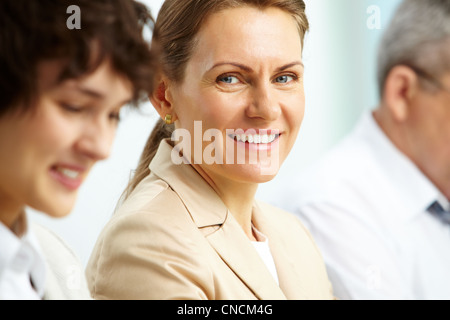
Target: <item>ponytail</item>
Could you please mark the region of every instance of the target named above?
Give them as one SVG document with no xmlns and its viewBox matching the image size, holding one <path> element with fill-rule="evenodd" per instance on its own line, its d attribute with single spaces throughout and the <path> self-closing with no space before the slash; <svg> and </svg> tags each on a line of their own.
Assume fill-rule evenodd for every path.
<svg viewBox="0 0 450 320">
<path fill-rule="evenodd" d="M 140 158 L 138 166 L 135 172 L 123 194 L 121 199 L 125 200 L 132 192 L 136 187 L 144 178 L 150 174 L 149 166 L 154 157 L 155 156 L 161 142 L 163 140 L 171 137 L 174 130 L 174 124 L 168 125 L 161 119 L 159 119 L 154 128 L 151 134 L 148 139 Z"/>
</svg>

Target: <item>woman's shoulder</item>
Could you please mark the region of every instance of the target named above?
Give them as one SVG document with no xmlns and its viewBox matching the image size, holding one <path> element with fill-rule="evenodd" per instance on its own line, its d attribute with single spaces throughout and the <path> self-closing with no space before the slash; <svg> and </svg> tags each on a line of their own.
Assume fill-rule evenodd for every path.
<svg viewBox="0 0 450 320">
<path fill-rule="evenodd" d="M 285 235 L 304 239 L 305 237 L 315 245 L 315 242 L 310 232 L 296 215 L 293 214 L 282 209 L 267 203 L 261 201 L 257 201 L 257 204 L 268 223 L 273 226 L 280 230 Z"/>
<path fill-rule="evenodd" d="M 152 174 L 141 181 L 136 187 L 131 194 L 119 202 L 113 218 L 127 213 L 138 211 L 147 211 L 155 206 L 153 204 L 163 197 L 170 197 L 172 191 L 170 187 L 164 180 L 160 179 Z"/>
<path fill-rule="evenodd" d="M 190 216 L 188 211 L 179 195 L 164 181 L 160 179 L 153 179 L 153 181 L 143 181 L 133 192 L 117 209 L 102 231 L 98 239 L 97 244 L 105 245 L 114 247 L 116 250 L 122 248 L 126 250 L 129 245 L 140 245 L 147 244 L 151 242 L 169 244 L 197 229 Z"/>
<path fill-rule="evenodd" d="M 261 209 L 261 211 L 265 216 L 266 218 L 270 219 L 274 219 L 278 221 L 279 223 L 288 224 L 294 223 L 297 224 L 301 224 L 300 220 L 294 215 L 292 213 L 285 211 L 285 210 L 265 202 L 261 201 L 256 201 L 257 206 Z"/>
<path fill-rule="evenodd" d="M 34 223 L 30 227 L 39 244 L 45 259 L 48 268 L 45 295 L 45 299 L 54 300 L 52 299 L 77 300 L 90 300 L 90 295 L 87 286 L 86 280 L 84 276 L 84 269 L 78 257 L 70 247 L 66 243 L 66 242 L 55 233 L 42 225 Z"/>
<path fill-rule="evenodd" d="M 168 186 L 158 182 L 160 188 L 149 193 L 143 190 L 143 194 L 134 195 L 125 201 L 104 228 L 99 237 L 93 251 L 87 267 L 87 276 L 91 291 L 96 298 L 106 297 L 111 298 L 156 297 L 162 288 L 174 281 L 170 274 L 172 271 L 177 277 L 183 274 L 177 271 L 178 266 L 196 274 L 206 274 L 210 272 L 206 263 L 205 241 L 201 233 L 193 222 L 183 202 L 177 193 Z M 143 288 L 141 282 L 148 278 L 161 279 L 147 286 Z M 178 261 L 185 261 L 181 266 Z M 142 195 L 147 199 L 140 199 Z"/>
<path fill-rule="evenodd" d="M 36 237 L 44 253 L 49 252 L 55 253 L 55 252 L 59 253 L 56 256 L 62 253 L 63 254 L 74 261 L 78 261 L 78 258 L 71 248 L 66 244 L 67 243 L 55 233 L 49 229 L 42 225 L 37 223 L 32 223 L 31 228 L 33 233 Z"/>
<path fill-rule="evenodd" d="M 180 225 L 188 225 L 190 221 L 188 212 L 181 199 L 175 191 L 168 187 L 150 196 L 145 194 L 134 197 L 127 200 L 117 209 L 110 221 L 106 225 L 103 233 L 125 233 L 129 231 L 135 234 L 141 233 L 150 234 L 160 234 L 167 230 L 179 230 Z"/>
</svg>

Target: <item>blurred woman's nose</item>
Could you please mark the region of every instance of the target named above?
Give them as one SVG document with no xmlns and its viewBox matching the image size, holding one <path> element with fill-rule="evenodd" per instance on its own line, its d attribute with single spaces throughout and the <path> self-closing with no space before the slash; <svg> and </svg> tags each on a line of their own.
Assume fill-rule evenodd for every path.
<svg viewBox="0 0 450 320">
<path fill-rule="evenodd" d="M 281 110 L 278 99 L 277 100 L 275 89 L 271 88 L 270 84 L 265 84 L 253 88 L 250 99 L 250 102 L 246 111 L 247 116 L 251 118 L 259 119 L 269 121 L 273 121 L 279 118 L 281 114 Z"/>
<path fill-rule="evenodd" d="M 114 128 L 106 121 L 100 121 L 93 121 L 86 125 L 77 143 L 77 151 L 84 156 L 89 158 L 95 161 L 103 160 L 109 157 L 115 133 L 115 126 Z"/>
</svg>

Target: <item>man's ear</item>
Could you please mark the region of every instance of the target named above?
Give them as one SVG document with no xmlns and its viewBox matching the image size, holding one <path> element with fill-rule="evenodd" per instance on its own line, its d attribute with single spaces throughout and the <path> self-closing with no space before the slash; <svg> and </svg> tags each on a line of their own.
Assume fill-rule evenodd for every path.
<svg viewBox="0 0 450 320">
<path fill-rule="evenodd" d="M 418 91 L 419 85 L 419 80 L 417 75 L 410 67 L 399 65 L 392 68 L 387 77 L 385 82 L 383 98 L 383 102 L 388 108 L 394 120 L 401 123 L 407 119 L 411 111 L 411 102 Z"/>
<path fill-rule="evenodd" d="M 156 86 L 152 94 L 149 98 L 151 102 L 155 109 L 163 120 L 168 115 L 172 116 L 172 121 L 175 121 L 177 119 L 174 108 L 171 91 L 171 81 L 164 77 L 161 77 L 158 81 Z"/>
</svg>

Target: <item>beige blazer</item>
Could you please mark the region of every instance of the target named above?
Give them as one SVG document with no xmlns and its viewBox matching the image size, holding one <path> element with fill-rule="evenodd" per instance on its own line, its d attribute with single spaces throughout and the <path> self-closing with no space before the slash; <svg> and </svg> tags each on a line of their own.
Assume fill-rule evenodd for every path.
<svg viewBox="0 0 450 320">
<path fill-rule="evenodd" d="M 48 229 L 38 224 L 32 224 L 32 229 L 40 245 L 40 248 L 44 256 L 46 264 L 46 280 L 44 296 L 43 300 L 90 300 L 91 298 L 87 285 L 84 273 L 84 268 L 75 254 L 60 237 Z"/>
<path fill-rule="evenodd" d="M 279 278 L 278 285 L 240 226 L 216 193 L 189 164 L 174 165 L 171 160 L 172 147 L 164 140 L 150 166 L 152 173 L 142 181 L 131 195 L 117 211 L 101 233 L 87 267 L 87 281 L 94 299 L 212 299 L 216 300 L 291 299 L 332 299 L 333 295 L 322 258 L 309 233 L 294 216 L 268 205 L 256 202 L 253 211 L 253 223 L 257 229 L 267 236 Z"/>
</svg>

